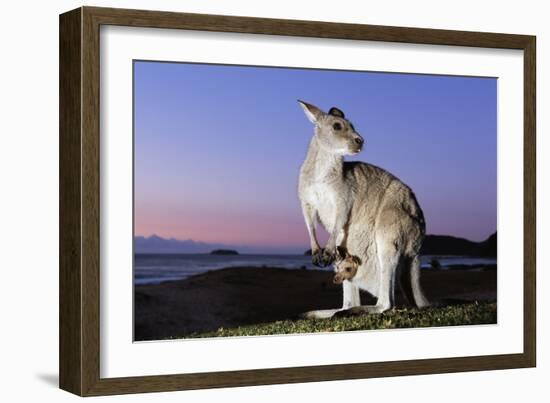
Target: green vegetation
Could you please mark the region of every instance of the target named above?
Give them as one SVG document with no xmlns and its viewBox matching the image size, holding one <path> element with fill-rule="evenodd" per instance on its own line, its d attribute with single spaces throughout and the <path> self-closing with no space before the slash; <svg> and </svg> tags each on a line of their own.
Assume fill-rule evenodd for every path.
<svg viewBox="0 0 550 403">
<path fill-rule="evenodd" d="M 341 318 L 286 320 L 260 324 L 244 326 L 229 329 L 221 328 L 216 331 L 189 335 L 185 337 L 210 337 L 249 336 L 300 333 L 332 332 L 345 331 L 426 327 L 485 324 L 491 324 L 496 323 L 497 311 L 497 303 L 479 303 L 474 303 L 436 308 L 418 309 L 394 309 L 379 315 L 361 315 Z"/>
</svg>

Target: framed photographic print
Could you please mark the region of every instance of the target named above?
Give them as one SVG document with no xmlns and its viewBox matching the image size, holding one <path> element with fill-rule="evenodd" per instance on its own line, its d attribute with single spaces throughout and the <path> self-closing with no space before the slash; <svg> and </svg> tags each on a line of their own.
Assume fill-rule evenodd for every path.
<svg viewBox="0 0 550 403">
<path fill-rule="evenodd" d="M 84 7 L 60 15 L 60 388 L 83 396 L 531 367 L 536 364 L 535 275 L 535 36 Z"/>
</svg>

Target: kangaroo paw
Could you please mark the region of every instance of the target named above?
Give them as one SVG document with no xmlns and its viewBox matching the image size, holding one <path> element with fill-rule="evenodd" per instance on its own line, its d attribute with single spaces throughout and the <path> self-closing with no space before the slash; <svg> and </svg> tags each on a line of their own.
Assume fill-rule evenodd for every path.
<svg viewBox="0 0 550 403">
<path fill-rule="evenodd" d="M 320 267 L 325 267 L 323 261 L 323 250 L 321 249 L 317 249 L 317 250 L 312 252 L 312 262 L 315 266 Z"/>
<path fill-rule="evenodd" d="M 323 251 L 322 258 L 322 262 L 323 266 L 321 267 L 325 267 L 333 263 L 337 258 L 337 253 L 335 249 L 324 249 Z"/>
</svg>

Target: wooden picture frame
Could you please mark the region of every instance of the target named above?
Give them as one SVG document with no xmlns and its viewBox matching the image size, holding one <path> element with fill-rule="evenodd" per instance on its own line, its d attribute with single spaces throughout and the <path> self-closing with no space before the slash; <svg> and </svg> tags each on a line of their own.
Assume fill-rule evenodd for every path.
<svg viewBox="0 0 550 403">
<path fill-rule="evenodd" d="M 536 225 L 535 118 L 536 90 L 535 66 L 536 52 L 534 36 L 319 22 L 210 15 L 87 7 L 82 7 L 60 15 L 60 331 L 60 388 L 84 396 L 304 382 L 518 368 L 536 366 L 536 327 L 535 262 Z M 524 76 L 524 304 L 523 353 L 498 355 L 282 368 L 116 378 L 100 378 L 99 256 L 100 230 L 99 113 L 100 109 L 99 84 L 100 25 L 112 25 L 210 31 L 225 33 L 244 33 L 442 45 L 524 50 Z"/>
</svg>

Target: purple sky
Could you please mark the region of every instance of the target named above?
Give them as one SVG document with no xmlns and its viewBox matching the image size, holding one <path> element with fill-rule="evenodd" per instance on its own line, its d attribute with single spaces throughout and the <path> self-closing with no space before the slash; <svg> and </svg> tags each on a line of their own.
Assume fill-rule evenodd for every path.
<svg viewBox="0 0 550 403">
<path fill-rule="evenodd" d="M 341 108 L 366 140 L 364 152 L 352 158 L 379 165 L 396 175 L 414 190 L 426 216 L 428 233 L 454 235 L 478 241 L 485 239 L 496 230 L 496 79 L 402 74 L 249 67 L 149 62 L 135 62 L 135 235 L 152 235 L 235 245 L 249 245 L 261 252 L 279 251 L 294 252 L 303 251 L 309 243 L 296 192 L 299 168 L 304 158 L 313 129 L 295 100 L 302 99 L 327 110 L 332 106 Z"/>
</svg>

